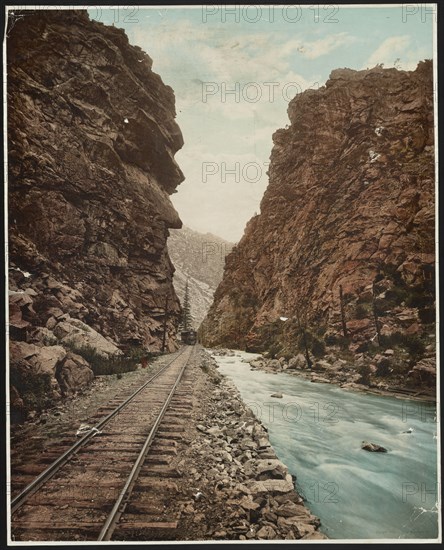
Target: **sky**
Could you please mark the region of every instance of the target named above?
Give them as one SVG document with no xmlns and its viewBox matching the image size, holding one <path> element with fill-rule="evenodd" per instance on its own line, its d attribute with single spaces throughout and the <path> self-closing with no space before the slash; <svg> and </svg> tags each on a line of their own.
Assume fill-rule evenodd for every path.
<svg viewBox="0 0 444 550">
<path fill-rule="evenodd" d="M 378 63 L 404 70 L 414 70 L 420 60 L 432 58 L 434 49 L 433 32 L 436 16 L 430 3 L 368 6 L 233 6 L 214 5 L 191 7 L 124 7 L 109 9 L 98 7 L 89 9 L 90 18 L 125 29 L 131 44 L 140 46 L 153 60 L 153 70 L 175 91 L 177 119 L 186 143 L 175 157 L 186 178 L 171 198 L 184 224 L 197 231 L 214 234 L 233 242 L 239 241 L 248 220 L 260 210 L 260 202 L 268 182 L 267 174 L 273 132 L 288 125 L 287 107 L 290 100 L 308 88 L 316 89 L 324 85 L 333 69 L 346 67 L 357 70 L 374 67 Z"/>
</svg>

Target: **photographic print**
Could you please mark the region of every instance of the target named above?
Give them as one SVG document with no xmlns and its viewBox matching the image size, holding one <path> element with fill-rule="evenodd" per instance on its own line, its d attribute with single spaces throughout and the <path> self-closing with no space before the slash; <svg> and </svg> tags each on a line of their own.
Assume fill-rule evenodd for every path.
<svg viewBox="0 0 444 550">
<path fill-rule="evenodd" d="M 6 315 L 7 545 L 88 544 L 274 543 L 292 544 L 441 542 L 439 391 L 439 358 L 437 347 L 438 218 L 437 128 L 437 3 L 380 4 L 65 6 L 7 6 L 4 42 L 5 192 L 7 300 Z"/>
</svg>

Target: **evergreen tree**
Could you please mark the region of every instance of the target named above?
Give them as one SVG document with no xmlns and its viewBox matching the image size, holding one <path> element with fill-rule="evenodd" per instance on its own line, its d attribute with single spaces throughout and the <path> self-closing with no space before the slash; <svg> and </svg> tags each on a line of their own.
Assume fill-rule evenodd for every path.
<svg viewBox="0 0 444 550">
<path fill-rule="evenodd" d="M 186 331 L 192 329 L 193 319 L 191 313 L 190 301 L 189 294 L 189 285 L 187 280 L 185 288 L 185 292 L 182 310 L 182 319 L 181 326 L 183 331 Z"/>
</svg>

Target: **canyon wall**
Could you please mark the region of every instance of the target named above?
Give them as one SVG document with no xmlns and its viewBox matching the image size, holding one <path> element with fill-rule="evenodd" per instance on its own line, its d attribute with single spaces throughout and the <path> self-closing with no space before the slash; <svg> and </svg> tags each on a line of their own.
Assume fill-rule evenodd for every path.
<svg viewBox="0 0 444 550">
<path fill-rule="evenodd" d="M 181 230 L 171 230 L 171 234 L 168 240 L 168 249 L 175 268 L 173 282 L 178 296 L 183 304 L 186 284 L 188 282 L 191 315 L 193 319 L 193 326 L 197 329 L 205 317 L 212 303 L 215 291 L 222 279 L 226 255 L 231 251 L 233 244 L 217 236 L 207 233 L 201 233 L 184 226 Z"/>
<path fill-rule="evenodd" d="M 227 258 L 224 278 L 216 292 L 214 302 L 201 329 L 201 337 L 208 346 L 220 345 L 262 351 L 273 349 L 274 354 L 290 355 L 305 347 L 298 336 L 305 331 L 308 347 L 340 346 L 356 353 L 366 353 L 379 338 L 380 347 L 392 347 L 410 339 L 410 345 L 433 346 L 435 314 L 434 305 L 434 261 L 435 177 L 432 61 L 424 61 L 413 71 L 376 68 L 361 71 L 338 69 L 333 71 L 325 85 L 318 90 L 308 90 L 293 99 L 288 106 L 289 127 L 274 132 L 268 186 L 262 200 L 260 214 L 249 220 L 242 240 Z"/>
<path fill-rule="evenodd" d="M 88 367 L 76 355 L 77 371 L 65 344 L 87 345 L 106 355 L 112 355 L 133 347 L 154 351 L 159 350 L 162 342 L 165 296 L 169 297 L 166 344 L 168 350 L 176 349 L 175 333 L 181 310 L 172 282 L 174 269 L 168 255 L 166 243 L 170 228 L 180 228 L 182 223 L 169 198 L 184 178 L 173 154 L 184 145 L 181 132 L 175 121 L 175 100 L 173 91 L 152 69 L 152 59 L 137 46 L 131 46 L 123 30 L 91 21 L 84 10 L 17 11 L 10 17 L 7 34 L 9 272 L 10 294 L 10 355 L 12 374 L 19 368 L 35 373 L 48 372 L 54 393 L 63 391 L 63 372 L 82 373 L 89 379 Z"/>
</svg>

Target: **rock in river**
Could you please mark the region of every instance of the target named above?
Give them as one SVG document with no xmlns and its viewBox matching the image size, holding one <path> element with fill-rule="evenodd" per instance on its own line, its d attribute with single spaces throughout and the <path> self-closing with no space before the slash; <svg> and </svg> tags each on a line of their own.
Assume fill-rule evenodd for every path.
<svg viewBox="0 0 444 550">
<path fill-rule="evenodd" d="M 367 441 L 363 441 L 361 445 L 361 449 L 371 452 L 382 452 L 386 453 L 387 449 L 377 444 L 368 442 Z"/>
</svg>

